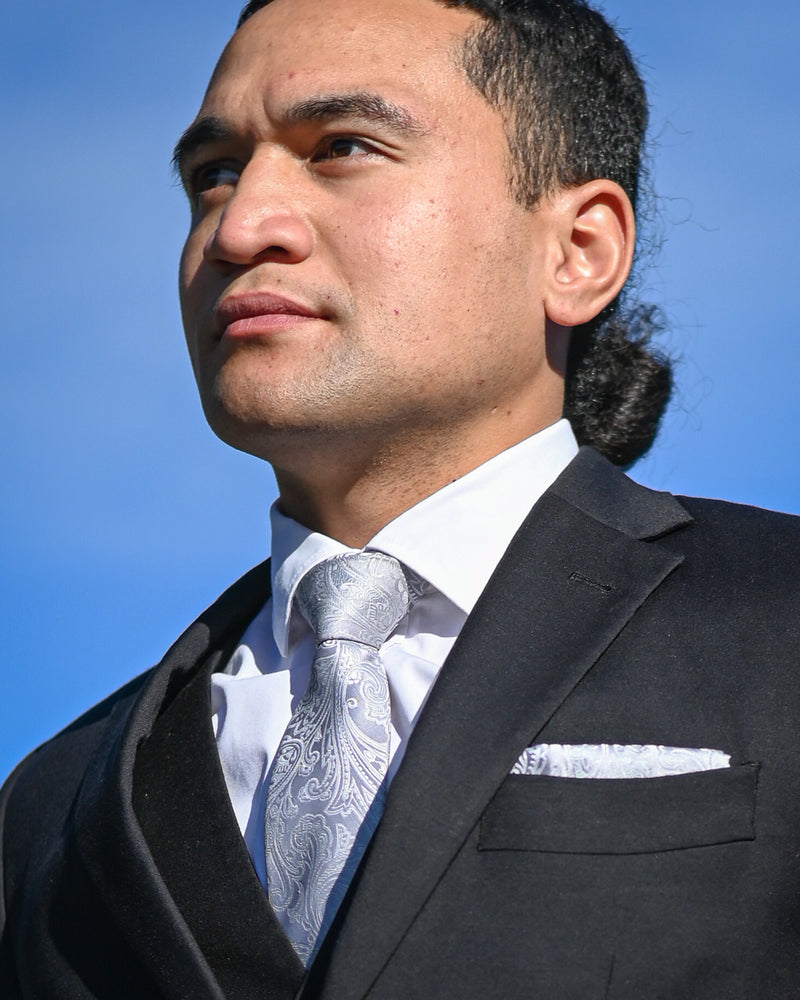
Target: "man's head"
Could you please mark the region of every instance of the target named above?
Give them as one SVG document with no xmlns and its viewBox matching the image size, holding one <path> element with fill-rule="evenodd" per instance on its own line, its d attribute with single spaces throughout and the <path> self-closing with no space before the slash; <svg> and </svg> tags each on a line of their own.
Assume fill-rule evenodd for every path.
<svg viewBox="0 0 800 1000">
<path fill-rule="evenodd" d="M 412 0 L 275 0 L 247 11 L 213 76 L 197 119 L 178 144 L 176 159 L 194 210 L 182 264 L 182 303 L 189 346 L 208 420 L 224 440 L 273 462 L 285 501 L 290 481 L 335 475 L 419 478 L 405 499 L 419 498 L 552 421 L 561 413 L 568 329 L 586 324 L 616 300 L 632 262 L 639 139 L 627 143 L 630 162 L 618 175 L 630 194 L 607 174 L 608 150 L 590 165 L 574 135 L 609 135 L 609 112 L 567 101 L 579 59 L 560 83 L 527 72 L 521 44 L 531 25 L 515 22 L 512 67 L 496 25 L 465 4 Z M 564 112 L 524 143 L 545 107 L 523 119 L 510 99 L 522 85 L 548 90 Z M 554 7 L 547 31 L 568 50 L 571 29 Z M 604 26 L 593 14 L 587 23 L 596 31 Z M 617 42 L 616 63 L 626 62 Z"/>
</svg>

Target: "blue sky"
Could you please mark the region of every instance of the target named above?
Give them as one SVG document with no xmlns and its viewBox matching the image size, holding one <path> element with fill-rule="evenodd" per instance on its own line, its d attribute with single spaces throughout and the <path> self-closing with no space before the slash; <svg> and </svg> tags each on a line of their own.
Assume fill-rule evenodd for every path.
<svg viewBox="0 0 800 1000">
<path fill-rule="evenodd" d="M 140 0 L 135 4 L 44 1 L 7 10 L 0 50 L 0 88 L 6 153 L 0 161 L 4 351 L 0 405 L 4 470 L 0 620 L 5 658 L 0 705 L 0 772 L 87 707 L 159 658 L 175 637 L 223 588 L 268 552 L 267 511 L 276 491 L 269 468 L 220 444 L 204 424 L 185 354 L 176 299 L 176 265 L 187 222 L 186 208 L 169 172 L 169 150 L 199 104 L 210 70 L 237 17 L 238 5 L 208 0 Z M 662 246 L 643 282 L 643 296 L 663 305 L 670 323 L 664 346 L 680 357 L 679 391 L 658 445 L 632 474 L 651 486 L 800 512 L 798 353 L 795 305 L 799 261 L 795 193 L 800 159 L 797 44 L 800 10 L 795 0 L 755 8 L 742 0 L 674 0 L 669 4 L 608 0 L 604 10 L 619 23 L 642 64 L 653 102 L 653 165 L 659 219 L 650 236 Z"/>
</svg>

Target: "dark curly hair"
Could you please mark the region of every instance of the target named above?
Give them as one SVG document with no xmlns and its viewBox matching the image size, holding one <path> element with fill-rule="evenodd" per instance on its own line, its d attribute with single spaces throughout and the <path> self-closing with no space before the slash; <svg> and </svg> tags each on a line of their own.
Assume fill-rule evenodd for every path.
<svg viewBox="0 0 800 1000">
<path fill-rule="evenodd" d="M 604 17 L 582 0 L 434 0 L 444 6 L 468 8 L 481 15 L 482 23 L 465 37 L 461 59 L 468 81 L 503 115 L 510 153 L 512 193 L 524 206 L 534 208 L 543 196 L 602 177 L 620 183 L 636 210 L 639 203 L 648 106 L 644 84 L 628 48 Z M 672 362 L 651 347 L 651 339 L 663 327 L 659 311 L 652 306 L 624 303 L 619 297 L 591 322 L 572 330 L 565 383 L 564 415 L 570 419 L 579 443 L 592 445 L 618 465 L 628 467 L 651 447 L 673 388 Z M 237 27 L 272 0 L 250 0 L 241 13 Z"/>
</svg>

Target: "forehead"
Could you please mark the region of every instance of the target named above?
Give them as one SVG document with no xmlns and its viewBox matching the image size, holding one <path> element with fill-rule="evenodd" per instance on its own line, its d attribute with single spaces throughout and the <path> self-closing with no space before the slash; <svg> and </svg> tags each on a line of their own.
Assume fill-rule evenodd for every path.
<svg viewBox="0 0 800 1000">
<path fill-rule="evenodd" d="M 472 11 L 445 7 L 431 0 L 273 0 L 244 23 L 229 42 L 213 74 L 203 102 L 203 111 L 213 114 L 219 106 L 243 111 L 248 100 L 258 97 L 266 105 L 290 101 L 297 90 L 325 92 L 334 89 L 396 90 L 418 98 L 435 95 L 443 86 L 452 89 L 454 82 L 468 86 L 459 66 L 458 45 L 470 27 L 479 22 Z"/>
</svg>

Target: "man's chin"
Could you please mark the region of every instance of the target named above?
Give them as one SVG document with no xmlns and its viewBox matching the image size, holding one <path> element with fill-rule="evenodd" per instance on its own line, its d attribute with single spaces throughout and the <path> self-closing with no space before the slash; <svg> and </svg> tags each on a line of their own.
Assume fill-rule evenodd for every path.
<svg viewBox="0 0 800 1000">
<path fill-rule="evenodd" d="M 213 403 L 204 405 L 204 414 L 211 430 L 222 442 L 238 450 L 269 460 L 264 451 L 265 444 L 276 435 L 277 430 L 263 414 L 252 414 Z"/>
<path fill-rule="evenodd" d="M 323 423 L 310 421 L 308 412 L 294 415 L 285 411 L 273 412 L 259 408 L 224 405 L 218 401 L 204 404 L 204 412 L 210 428 L 221 441 L 233 448 L 273 464 L 284 462 L 292 458 L 297 458 L 299 452 L 309 453 L 314 451 L 314 441 L 326 441 L 330 432 Z"/>
</svg>

